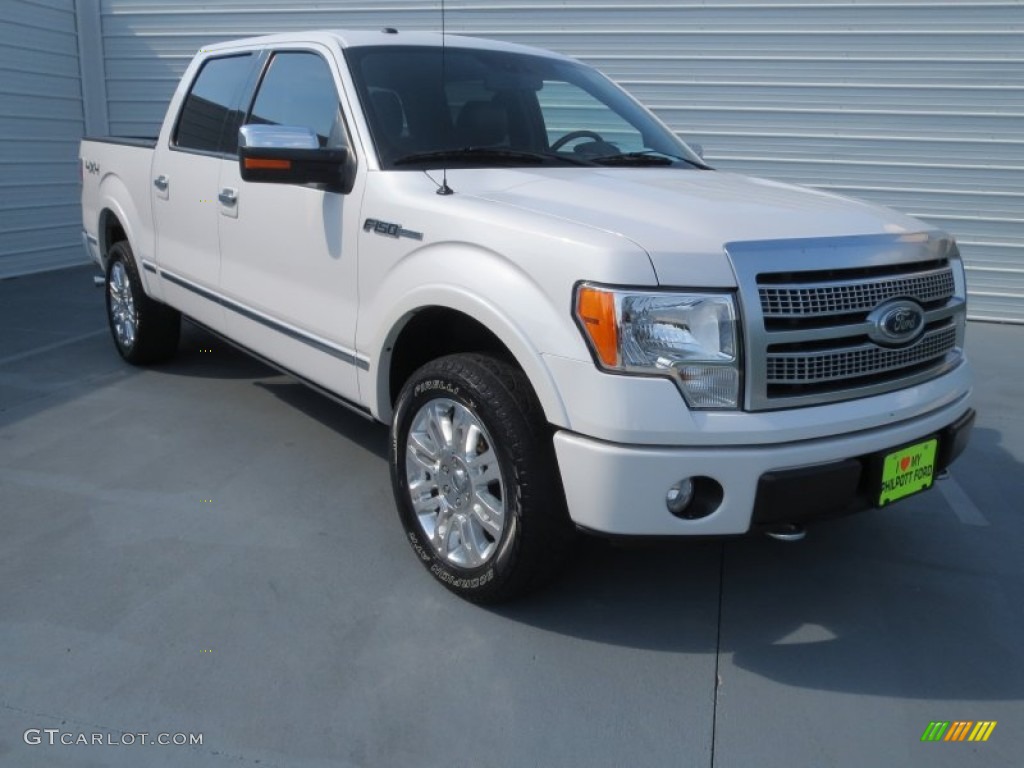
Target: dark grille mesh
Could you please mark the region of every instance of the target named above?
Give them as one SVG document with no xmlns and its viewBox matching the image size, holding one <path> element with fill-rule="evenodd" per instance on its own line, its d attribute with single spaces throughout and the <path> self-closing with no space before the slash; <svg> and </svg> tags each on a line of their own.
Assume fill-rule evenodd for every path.
<svg viewBox="0 0 1024 768">
<path fill-rule="evenodd" d="M 951 326 L 925 334 L 915 345 L 898 349 L 885 349 L 872 344 L 845 350 L 813 352 L 770 353 L 767 358 L 767 385 L 813 384 L 855 378 L 917 365 L 942 357 L 956 346 L 956 328 Z"/>
<path fill-rule="evenodd" d="M 945 270 L 910 276 L 805 286 L 790 285 L 784 286 L 761 286 L 759 290 L 762 312 L 766 318 L 789 317 L 798 317 L 845 314 L 872 310 L 879 304 L 890 299 L 908 297 L 923 303 L 948 300 L 954 295 L 955 285 L 952 270 Z"/>
</svg>

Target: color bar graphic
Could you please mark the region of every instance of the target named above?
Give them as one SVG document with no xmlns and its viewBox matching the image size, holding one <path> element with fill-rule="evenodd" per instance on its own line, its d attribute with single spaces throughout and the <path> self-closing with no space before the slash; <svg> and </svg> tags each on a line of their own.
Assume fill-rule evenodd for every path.
<svg viewBox="0 0 1024 768">
<path fill-rule="evenodd" d="M 979 742 L 988 741 L 998 721 L 931 721 L 920 738 L 922 742 L 934 742 L 938 741 L 957 742 L 970 741 Z"/>
</svg>

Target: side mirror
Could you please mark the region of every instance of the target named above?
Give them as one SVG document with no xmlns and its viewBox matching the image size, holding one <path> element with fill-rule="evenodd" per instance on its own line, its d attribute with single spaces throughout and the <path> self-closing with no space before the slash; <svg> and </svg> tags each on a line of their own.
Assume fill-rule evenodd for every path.
<svg viewBox="0 0 1024 768">
<path fill-rule="evenodd" d="M 247 182 L 293 184 L 316 184 L 328 191 L 346 193 L 351 191 L 355 176 L 348 150 L 344 148 L 321 148 L 316 135 L 310 128 L 293 126 L 265 125 L 245 125 L 239 129 L 239 167 L 241 178 Z"/>
</svg>

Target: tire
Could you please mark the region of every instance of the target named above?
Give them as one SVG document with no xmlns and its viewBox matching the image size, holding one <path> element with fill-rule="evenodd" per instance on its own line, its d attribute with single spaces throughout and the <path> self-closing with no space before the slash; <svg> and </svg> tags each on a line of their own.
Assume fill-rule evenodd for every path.
<svg viewBox="0 0 1024 768">
<path fill-rule="evenodd" d="M 108 324 L 116 347 L 122 358 L 131 364 L 142 365 L 168 360 L 176 354 L 180 335 L 180 314 L 175 310 L 148 297 L 143 290 L 130 246 L 125 240 L 112 244 L 108 252 L 105 292 Z"/>
<path fill-rule="evenodd" d="M 398 398 L 391 428 L 390 461 L 392 484 L 401 522 L 414 552 L 433 576 L 451 591 L 471 602 L 493 604 L 517 598 L 552 580 L 575 540 L 575 529 L 568 517 L 549 427 L 526 376 L 512 365 L 481 354 L 460 354 L 440 358 L 423 366 L 406 382 Z"/>
</svg>

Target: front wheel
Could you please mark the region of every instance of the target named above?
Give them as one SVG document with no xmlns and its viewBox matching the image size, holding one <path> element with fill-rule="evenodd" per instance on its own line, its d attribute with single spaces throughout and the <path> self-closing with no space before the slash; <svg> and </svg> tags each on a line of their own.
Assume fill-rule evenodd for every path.
<svg viewBox="0 0 1024 768">
<path fill-rule="evenodd" d="M 128 362 L 138 365 L 162 361 L 171 358 L 177 351 L 180 331 L 180 314 L 175 310 L 148 297 L 144 292 L 129 244 L 122 240 L 109 248 L 106 275 L 106 304 L 109 328 L 119 353 Z"/>
<path fill-rule="evenodd" d="M 406 383 L 399 396 L 392 425 L 390 459 L 392 483 L 401 521 L 413 550 L 436 579 L 460 596 L 477 603 L 495 603 L 515 598 L 545 583 L 556 573 L 575 535 L 567 514 L 549 429 L 526 375 L 509 364 L 484 355 L 462 354 L 440 358 L 420 368 Z"/>
</svg>

